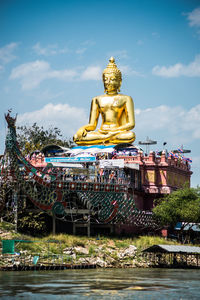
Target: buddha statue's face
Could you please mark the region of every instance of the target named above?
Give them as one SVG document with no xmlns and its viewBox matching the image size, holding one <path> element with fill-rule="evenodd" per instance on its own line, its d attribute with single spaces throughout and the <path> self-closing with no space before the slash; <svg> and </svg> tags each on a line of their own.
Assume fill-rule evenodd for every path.
<svg viewBox="0 0 200 300">
<path fill-rule="evenodd" d="M 104 87 L 107 94 L 113 94 L 117 93 L 120 88 L 121 82 L 119 80 L 118 76 L 114 73 L 108 73 L 106 74 L 107 73 L 103 74 Z"/>
</svg>

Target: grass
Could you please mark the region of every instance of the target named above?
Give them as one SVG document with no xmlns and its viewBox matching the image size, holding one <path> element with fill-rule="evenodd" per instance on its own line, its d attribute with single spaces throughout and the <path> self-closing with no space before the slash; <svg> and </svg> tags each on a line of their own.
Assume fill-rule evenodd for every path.
<svg viewBox="0 0 200 300">
<path fill-rule="evenodd" d="M 0 229 L 7 231 L 11 231 L 15 229 L 15 225 L 7 222 L 0 222 Z"/>
<path fill-rule="evenodd" d="M 142 250 L 155 244 L 180 244 L 171 240 L 167 240 L 161 237 L 157 236 L 142 236 L 130 238 L 123 237 L 123 238 L 99 236 L 98 237 L 76 236 L 66 234 L 50 235 L 46 237 L 40 238 L 34 238 L 30 236 L 18 234 L 13 231 L 13 227 L 9 224 L 5 224 L 5 222 L 0 223 L 0 228 L 5 231 L 9 231 L 9 238 L 13 239 L 17 239 L 26 240 L 32 241 L 32 243 L 16 243 L 16 252 L 25 251 L 29 254 L 36 253 L 42 253 L 43 255 L 58 254 L 62 254 L 64 249 L 77 246 L 86 247 L 89 251 L 89 256 L 94 256 L 97 254 L 96 249 L 101 248 L 104 253 L 108 248 L 113 249 L 117 252 L 117 251 L 128 248 L 131 245 L 137 246 L 138 252 Z M 6 239 L 5 237 L 2 238 Z"/>
<path fill-rule="evenodd" d="M 30 236 L 14 232 L 13 227 L 8 224 L 4 224 L 0 222 L 0 228 L 2 232 L 2 239 L 10 239 L 30 241 L 30 243 L 24 242 L 15 242 L 15 251 L 22 253 L 18 258 L 26 259 L 31 261 L 35 255 L 39 256 L 40 262 L 49 263 L 78 263 L 82 260 L 91 261 L 88 259 L 98 257 L 114 267 L 135 264 L 135 266 L 142 265 L 144 261 L 142 250 L 156 244 L 180 245 L 180 243 L 168 239 L 168 240 L 159 236 L 153 236 L 123 237 L 110 237 L 100 236 L 87 238 L 87 236 L 76 236 L 65 234 L 50 235 L 42 238 L 34 238 Z M 120 251 L 123 255 L 123 250 L 127 249 L 130 245 L 134 245 L 137 248 L 137 252 L 133 256 L 125 256 L 121 258 Z M 68 250 L 67 248 L 73 248 L 78 246 L 84 247 L 88 250 L 89 254 L 85 254 L 77 249 L 72 249 L 72 256 L 70 250 L 69 254 L 63 250 Z M 2 264 L 1 257 L 0 259 L 0 264 Z"/>
<path fill-rule="evenodd" d="M 167 239 L 167 241 L 165 238 L 158 236 L 140 236 L 137 238 L 133 238 L 132 243 L 136 246 L 138 250 L 142 250 L 151 246 L 155 244 L 162 244 L 175 245 L 179 245 L 180 243 Z"/>
<path fill-rule="evenodd" d="M 96 255 L 96 250 L 95 252 L 96 247 L 94 245 L 90 245 L 89 248 L 89 255 L 91 256 L 94 255 L 92 256 Z"/>
<path fill-rule="evenodd" d="M 115 240 L 115 246 L 120 249 L 120 248 L 124 249 L 122 248 L 128 248 L 131 243 L 132 245 L 132 240 L 130 239 L 117 240 L 119 239 Z"/>
</svg>

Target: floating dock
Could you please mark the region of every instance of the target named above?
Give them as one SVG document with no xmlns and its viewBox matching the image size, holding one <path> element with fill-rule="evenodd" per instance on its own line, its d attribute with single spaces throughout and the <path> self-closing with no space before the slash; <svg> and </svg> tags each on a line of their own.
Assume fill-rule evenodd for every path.
<svg viewBox="0 0 200 300">
<path fill-rule="evenodd" d="M 72 269 L 94 269 L 97 267 L 96 264 L 72 264 L 54 265 L 22 265 L 18 264 L 20 265 L 5 266 L 1 266 L 0 269 L 0 271 L 39 271 L 47 271 Z"/>
</svg>

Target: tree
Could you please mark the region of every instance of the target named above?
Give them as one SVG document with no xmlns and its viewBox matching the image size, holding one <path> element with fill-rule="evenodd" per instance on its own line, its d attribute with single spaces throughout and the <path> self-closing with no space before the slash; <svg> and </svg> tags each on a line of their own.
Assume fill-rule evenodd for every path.
<svg viewBox="0 0 200 300">
<path fill-rule="evenodd" d="M 17 133 L 17 138 L 19 145 L 20 148 L 23 154 L 28 154 L 35 150 L 39 150 L 43 147 L 50 144 L 55 144 L 60 146 L 67 147 L 71 148 L 73 146 L 73 142 L 71 140 L 63 139 L 62 137 L 61 130 L 56 127 L 49 127 L 46 131 L 43 126 L 39 127 L 36 122 L 31 126 L 21 126 L 17 127 L 18 132 Z"/>
<path fill-rule="evenodd" d="M 196 223 L 200 222 L 200 187 L 194 188 L 189 188 L 187 187 L 182 189 L 175 191 L 161 199 L 159 199 L 159 202 L 153 210 L 154 217 L 158 220 L 163 227 L 167 225 L 174 228 L 178 221 L 184 223 L 181 228 L 181 234 L 185 226 L 186 226 L 190 223 Z"/>
<path fill-rule="evenodd" d="M 31 235 L 36 236 L 40 235 L 41 236 L 46 234 L 48 230 L 47 231 L 47 227 L 45 215 L 46 214 L 41 211 L 36 213 L 36 212 L 20 210 L 18 214 L 18 223 L 17 230 L 24 233 Z"/>
</svg>

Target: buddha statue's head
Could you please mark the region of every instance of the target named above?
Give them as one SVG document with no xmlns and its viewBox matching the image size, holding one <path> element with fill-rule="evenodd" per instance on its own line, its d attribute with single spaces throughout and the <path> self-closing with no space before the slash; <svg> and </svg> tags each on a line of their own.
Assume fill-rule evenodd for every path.
<svg viewBox="0 0 200 300">
<path fill-rule="evenodd" d="M 112 95 L 112 94 L 116 94 L 121 91 L 120 90 L 122 79 L 121 71 L 118 69 L 115 63 L 115 59 L 112 57 L 111 57 L 107 66 L 104 70 L 102 75 L 104 84 L 105 91 L 106 93 Z"/>
</svg>

